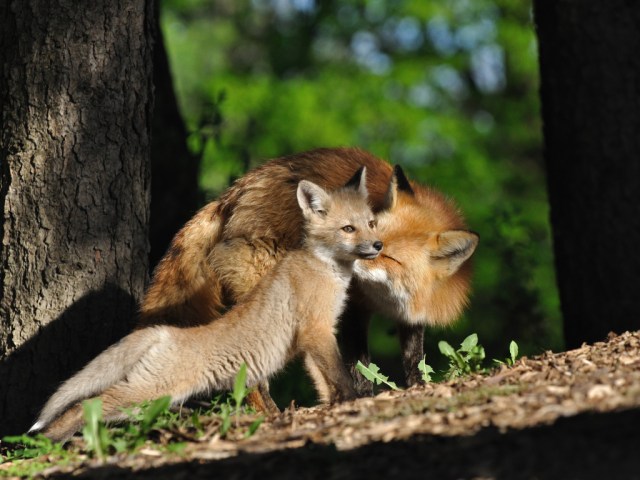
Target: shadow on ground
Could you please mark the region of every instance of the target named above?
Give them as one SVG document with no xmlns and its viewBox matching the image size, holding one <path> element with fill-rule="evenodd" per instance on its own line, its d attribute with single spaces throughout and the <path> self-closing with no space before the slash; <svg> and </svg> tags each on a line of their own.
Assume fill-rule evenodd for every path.
<svg viewBox="0 0 640 480">
<path fill-rule="evenodd" d="M 57 318 L 45 326 L 0 364 L 0 436 L 23 433 L 32 425 L 40 409 L 49 396 L 69 377 L 106 348 L 132 330 L 136 303 L 132 295 L 116 285 L 107 284 L 101 290 L 88 293 L 68 308 Z"/>
<path fill-rule="evenodd" d="M 484 429 L 476 435 L 460 437 L 420 436 L 404 441 L 370 444 L 354 450 L 339 452 L 332 447 L 309 445 L 303 448 L 277 451 L 264 454 L 244 454 L 233 458 L 203 463 L 194 461 L 140 471 L 133 471 L 112 466 L 93 469 L 80 474 L 77 478 L 119 478 L 190 479 L 194 478 L 255 479 L 273 478 L 284 479 L 333 479 L 368 480 L 380 478 L 424 479 L 428 478 L 447 479 L 613 479 L 640 479 L 640 464 L 638 460 L 640 441 L 640 409 L 603 414 L 591 413 L 562 419 L 551 425 L 501 433 L 494 427 Z"/>
</svg>

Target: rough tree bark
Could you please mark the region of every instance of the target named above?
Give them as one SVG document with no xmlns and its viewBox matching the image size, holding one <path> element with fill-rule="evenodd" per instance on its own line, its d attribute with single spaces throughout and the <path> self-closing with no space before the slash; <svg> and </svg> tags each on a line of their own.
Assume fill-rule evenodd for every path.
<svg viewBox="0 0 640 480">
<path fill-rule="evenodd" d="M 626 0 L 560 0 L 556 1 L 536 0 L 534 5 L 540 54 L 541 92 L 547 174 L 558 282 L 565 325 L 565 338 L 568 347 L 603 339 L 609 331 L 621 332 L 640 328 L 640 191 L 640 15 L 640 3 Z"/>
<path fill-rule="evenodd" d="M 15 433 L 27 428 L 45 399 L 60 382 L 131 327 L 136 306 L 147 279 L 150 136 L 152 97 L 152 0 L 76 2 L 72 0 L 6 0 L 0 3 L 0 168 L 0 204 L 2 208 L 0 298 L 0 433 Z"/>
</svg>

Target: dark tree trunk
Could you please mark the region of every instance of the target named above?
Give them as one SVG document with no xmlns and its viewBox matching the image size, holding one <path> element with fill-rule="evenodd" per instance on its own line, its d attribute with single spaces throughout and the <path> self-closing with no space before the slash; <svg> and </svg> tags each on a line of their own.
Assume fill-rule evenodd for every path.
<svg viewBox="0 0 640 480">
<path fill-rule="evenodd" d="M 152 98 L 151 43 L 153 5 L 150 0 L 77 2 L 72 0 L 6 0 L 0 3 L 0 146 L 2 226 L 0 298 L 0 433 L 18 432 L 27 428 L 48 395 L 68 376 L 131 327 L 136 306 L 147 280 L 150 134 Z"/>
<path fill-rule="evenodd" d="M 150 244 L 150 268 L 153 268 L 164 254 L 172 238 L 185 222 L 190 219 L 202 202 L 198 183 L 199 167 L 199 160 L 188 152 L 186 141 L 187 136 L 185 127 L 179 111 L 173 87 L 171 74 L 159 22 L 159 2 L 156 6 L 154 35 L 155 39 L 153 60 L 154 66 L 155 103 L 153 118 L 153 132 L 151 149 L 153 181 L 151 191 Z"/>
<path fill-rule="evenodd" d="M 586 1 L 582 0 L 536 0 L 534 4 L 540 53 L 541 91 L 547 173 L 558 282 L 565 324 L 565 338 L 568 347 L 603 339 L 609 331 L 621 332 L 640 328 L 640 145 L 640 2 L 625 0 Z"/>
</svg>

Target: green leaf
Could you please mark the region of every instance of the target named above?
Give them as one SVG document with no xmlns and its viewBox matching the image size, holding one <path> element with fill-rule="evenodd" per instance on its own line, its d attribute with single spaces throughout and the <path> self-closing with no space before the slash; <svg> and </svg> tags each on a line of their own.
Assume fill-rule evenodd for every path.
<svg viewBox="0 0 640 480">
<path fill-rule="evenodd" d="M 452 346 L 447 342 L 443 340 L 438 342 L 438 347 L 440 352 L 447 357 L 452 358 L 450 359 L 455 359 L 456 355 L 456 353 Z"/>
<path fill-rule="evenodd" d="M 169 443 L 166 447 L 167 451 L 171 453 L 179 455 L 183 454 L 183 453 L 187 446 L 187 442 L 177 442 L 173 443 Z"/>
<path fill-rule="evenodd" d="M 484 360 L 485 356 L 486 356 L 484 348 L 482 345 L 476 345 L 470 350 L 469 354 L 469 358 L 472 359 L 477 362 L 480 361 Z"/>
<path fill-rule="evenodd" d="M 461 344 L 461 346 L 460 350 L 464 352 L 470 352 L 478 343 L 478 338 L 477 334 L 474 333 L 465 338 Z"/>
<path fill-rule="evenodd" d="M 109 438 L 108 433 L 102 421 L 102 401 L 99 397 L 94 399 L 85 401 L 82 403 L 85 426 L 83 429 L 83 435 L 87 444 L 87 448 L 90 452 L 94 452 L 100 460 L 104 460 L 109 443 Z"/>
<path fill-rule="evenodd" d="M 202 433 L 204 430 L 204 428 L 200 420 L 199 413 L 198 411 L 194 411 L 191 416 L 191 422 L 194 427 L 198 432 L 198 433 Z"/>
<path fill-rule="evenodd" d="M 246 434 L 245 435 L 246 438 L 251 437 L 258 429 L 263 422 L 264 421 L 264 417 L 260 416 L 255 420 L 251 423 Z"/>
<path fill-rule="evenodd" d="M 1 439 L 0 443 L 9 444 L 15 444 L 25 448 L 13 448 L 0 456 L 0 464 L 6 461 L 35 458 L 58 451 L 62 450 L 61 444 L 52 442 L 50 439 L 41 434 L 31 436 L 26 434 L 15 436 L 6 436 Z"/>
<path fill-rule="evenodd" d="M 221 436 L 224 437 L 228 431 L 231 426 L 231 414 L 229 405 L 223 404 L 220 407 L 220 415 L 222 420 L 221 425 L 219 431 Z"/>
<path fill-rule="evenodd" d="M 418 365 L 418 369 L 421 373 L 422 380 L 428 383 L 428 382 L 432 382 L 432 377 L 430 375 L 434 373 L 434 369 L 431 366 L 426 364 L 426 354 L 419 363 Z"/>
<path fill-rule="evenodd" d="M 246 383 L 247 371 L 247 367 L 246 363 L 243 363 L 235 377 L 234 386 L 232 394 L 237 408 L 239 408 L 247 393 Z"/>
<path fill-rule="evenodd" d="M 144 411 L 141 423 L 141 433 L 145 436 L 152 428 L 157 418 L 163 413 L 167 411 L 170 406 L 172 401 L 170 396 L 163 396 L 150 403 Z"/>
<path fill-rule="evenodd" d="M 118 453 L 126 452 L 129 448 L 130 447 L 129 443 L 126 438 L 122 437 L 114 439 L 113 439 L 111 443 L 113 447 L 116 451 Z"/>
<path fill-rule="evenodd" d="M 359 361 L 356 365 L 357 370 L 368 380 L 378 385 L 385 384 L 391 388 L 395 390 L 400 390 L 395 383 L 388 380 L 388 377 L 381 374 L 378 366 L 371 362 L 368 367 Z"/>
<path fill-rule="evenodd" d="M 517 343 L 515 341 L 511 341 L 509 347 L 510 356 L 513 363 L 515 363 L 516 360 L 518 356 L 518 351 L 519 351 Z"/>
</svg>

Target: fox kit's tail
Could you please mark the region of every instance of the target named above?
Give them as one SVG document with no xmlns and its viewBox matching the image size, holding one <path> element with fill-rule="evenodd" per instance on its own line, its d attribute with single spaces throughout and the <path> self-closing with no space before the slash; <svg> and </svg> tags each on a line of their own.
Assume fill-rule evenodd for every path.
<svg viewBox="0 0 640 480">
<path fill-rule="evenodd" d="M 154 338 L 149 329 L 143 329 L 132 333 L 107 349 L 83 368 L 82 370 L 65 382 L 47 402 L 41 412 L 38 419 L 29 431 L 38 431 L 44 428 L 71 405 L 100 393 L 120 380 L 124 378 L 133 367 L 155 342 Z"/>
</svg>

